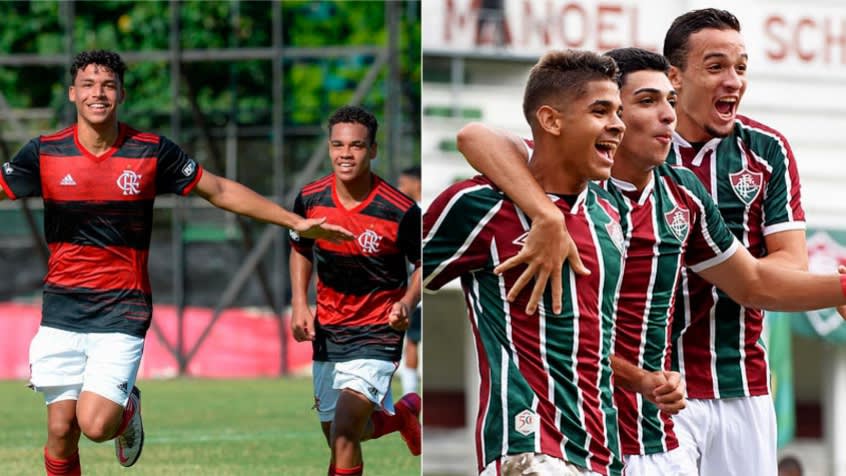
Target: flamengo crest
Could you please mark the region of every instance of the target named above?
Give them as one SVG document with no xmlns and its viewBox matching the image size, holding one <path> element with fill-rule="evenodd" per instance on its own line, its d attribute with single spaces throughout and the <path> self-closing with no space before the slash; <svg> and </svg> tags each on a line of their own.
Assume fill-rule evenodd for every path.
<svg viewBox="0 0 846 476">
<path fill-rule="evenodd" d="M 131 170 L 125 170 L 118 178 L 116 182 L 119 188 L 123 191 L 123 195 L 136 195 L 140 194 L 140 183 L 141 175 L 138 174 Z"/>
<path fill-rule="evenodd" d="M 382 237 L 377 234 L 372 230 L 369 229 L 364 232 L 358 236 L 357 241 L 365 253 L 375 253 L 379 251 L 380 242 Z"/>
<path fill-rule="evenodd" d="M 676 206 L 673 210 L 664 214 L 665 219 L 670 229 L 677 239 L 683 242 L 685 241 L 689 232 L 690 224 L 690 215 L 689 210 Z"/>
<path fill-rule="evenodd" d="M 745 167 L 736 173 L 729 174 L 730 182 L 735 193 L 748 207 L 755 200 L 760 192 L 763 182 L 763 174 L 760 172 L 754 172 Z"/>
</svg>

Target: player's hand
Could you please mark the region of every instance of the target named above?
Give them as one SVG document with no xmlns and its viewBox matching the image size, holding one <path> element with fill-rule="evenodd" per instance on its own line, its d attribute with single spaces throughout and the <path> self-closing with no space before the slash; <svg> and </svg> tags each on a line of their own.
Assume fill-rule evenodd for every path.
<svg viewBox="0 0 846 476">
<path fill-rule="evenodd" d="M 410 324 L 408 308 L 403 302 L 395 302 L 393 305 L 389 313 L 388 319 L 390 327 L 399 331 L 406 331 Z"/>
<path fill-rule="evenodd" d="M 672 415 L 676 414 L 686 407 L 685 392 L 685 386 L 684 381 L 678 372 L 668 371 L 656 371 L 654 372 L 647 372 L 643 380 L 640 393 L 650 401 L 656 405 L 660 410 Z"/>
<path fill-rule="evenodd" d="M 846 320 L 846 305 L 841 305 L 843 306 L 837 306 L 836 309 L 837 311 L 844 320 Z M 840 265 L 838 267 L 838 273 L 841 274 L 846 274 L 846 266 Z"/>
<path fill-rule="evenodd" d="M 305 310 L 298 307 L 292 307 L 292 315 L 291 324 L 293 337 L 298 342 L 313 341 L 315 336 L 314 325 L 314 317 L 309 307 L 304 305 Z"/>
<path fill-rule="evenodd" d="M 321 218 L 312 218 L 304 219 L 294 227 L 294 231 L 301 237 L 312 239 L 324 239 L 334 243 L 337 243 L 351 240 L 355 238 L 354 234 L 342 227 L 326 223 L 326 217 Z"/>
<path fill-rule="evenodd" d="M 535 313 L 547 284 L 551 277 L 553 313 L 560 314 L 562 309 L 562 268 L 565 260 L 569 261 L 571 267 L 576 274 L 585 275 L 591 274 L 581 261 L 575 244 L 567 231 L 563 215 L 560 212 L 546 217 L 538 217 L 533 221 L 524 246 L 518 254 L 506 260 L 494 269 L 495 274 L 501 274 L 510 269 L 521 264 L 527 264 L 526 268 L 508 292 L 507 299 L 512 303 L 526 285 L 534 278 L 534 286 L 525 311 L 530 314 Z"/>
</svg>

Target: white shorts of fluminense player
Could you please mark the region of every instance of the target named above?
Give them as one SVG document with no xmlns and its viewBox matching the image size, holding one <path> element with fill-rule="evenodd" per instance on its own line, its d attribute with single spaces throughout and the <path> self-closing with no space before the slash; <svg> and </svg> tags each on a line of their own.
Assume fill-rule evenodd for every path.
<svg viewBox="0 0 846 476">
<path fill-rule="evenodd" d="M 521 453 L 513 455 L 507 455 L 487 465 L 479 476 L 520 476 L 524 475 L 585 476 L 600 476 L 600 474 L 572 464 L 563 460 L 549 455 L 537 453 Z"/>
<path fill-rule="evenodd" d="M 686 462 L 685 467 L 697 467 L 701 476 L 777 476 L 777 435 L 775 413 L 772 398 L 768 395 L 752 397 L 727 398 L 710 400 L 690 399 L 685 409 L 674 416 L 675 432 Z"/>
<path fill-rule="evenodd" d="M 627 455 L 624 457 L 625 463 L 625 476 L 700 476 L 697 467 L 689 462 L 684 453 L 680 448 L 676 448 L 670 451 L 645 455 Z"/>
<path fill-rule="evenodd" d="M 29 353 L 31 375 L 30 384 L 36 390 L 43 393 L 47 405 L 62 400 L 78 400 L 81 391 L 92 392 L 124 406 L 135 383 L 143 351 L 144 339 L 121 333 L 84 333 L 68 331 L 41 326 L 31 342 Z"/>
<path fill-rule="evenodd" d="M 315 401 L 315 405 L 321 422 L 333 421 L 336 406 L 341 390 L 348 389 L 358 392 L 372 402 L 375 410 L 383 410 L 390 414 L 394 414 L 393 400 L 391 389 L 392 378 L 399 363 L 372 359 L 358 359 L 344 362 L 329 362 L 313 361 L 313 377 Z"/>
</svg>

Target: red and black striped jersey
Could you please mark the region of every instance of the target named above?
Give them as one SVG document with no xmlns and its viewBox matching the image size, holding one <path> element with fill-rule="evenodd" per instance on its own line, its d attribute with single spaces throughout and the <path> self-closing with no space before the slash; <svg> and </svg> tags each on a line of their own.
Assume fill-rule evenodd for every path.
<svg viewBox="0 0 846 476">
<path fill-rule="evenodd" d="M 291 232 L 292 245 L 296 251 L 314 262 L 317 270 L 317 305 L 313 359 L 319 361 L 344 361 L 362 358 L 397 361 L 401 358 L 403 332 L 392 329 L 388 324 L 389 309 L 403 297 L 408 285 L 408 261 L 416 267 L 420 265 L 420 210 L 414 201 L 374 174 L 373 187 L 367 198 L 354 208 L 346 210 L 337 196 L 335 175 L 331 174 L 303 187 L 295 202 L 294 211 L 307 218 L 326 217 L 328 222 L 344 227 L 354 233 L 356 239 L 342 243 L 304 239 Z"/>
<path fill-rule="evenodd" d="M 100 156 L 93 155 L 79 143 L 76 124 L 54 134 L 31 139 L 0 171 L 0 186 L 11 199 L 41 196 L 44 202 L 44 231 L 51 254 L 44 283 L 42 325 L 76 332 L 119 332 L 143 337 L 151 322 L 152 300 L 147 265 L 152 226 L 153 204 L 156 195 L 167 193 L 188 194 L 203 175 L 200 166 L 173 142 L 159 135 L 139 132 L 119 123 L 119 135 L 112 147 Z"/>
</svg>

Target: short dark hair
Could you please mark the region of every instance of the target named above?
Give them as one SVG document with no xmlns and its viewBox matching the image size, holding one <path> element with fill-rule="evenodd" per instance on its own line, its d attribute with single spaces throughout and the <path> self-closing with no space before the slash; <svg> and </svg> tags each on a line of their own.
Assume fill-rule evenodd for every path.
<svg viewBox="0 0 846 476">
<path fill-rule="evenodd" d="M 619 48 L 608 51 L 604 55 L 613 59 L 618 67 L 619 73 L 618 85 L 622 87 L 625 82 L 627 75 L 640 71 L 658 71 L 666 74 L 671 66 L 665 57 L 657 53 L 640 48 L 632 47 Z"/>
<path fill-rule="evenodd" d="M 535 127 L 535 114 L 537 110 L 554 96 L 567 95 L 567 100 L 573 100 L 585 94 L 587 90 L 587 84 L 592 81 L 601 80 L 617 81 L 618 70 L 614 60 L 609 57 L 604 57 L 592 52 L 580 50 L 561 50 L 548 52 L 532 67 L 524 92 L 523 107 L 524 115 L 531 126 Z"/>
<path fill-rule="evenodd" d="M 115 52 L 104 50 L 93 50 L 91 51 L 85 51 L 81 52 L 75 56 L 70 68 L 71 82 L 75 81 L 78 71 L 92 64 L 100 65 L 109 69 L 118 76 L 121 85 L 124 85 L 124 77 L 127 67 L 120 56 Z"/>
<path fill-rule="evenodd" d="M 378 127 L 378 122 L 374 115 L 362 108 L 357 106 L 343 106 L 334 112 L 328 121 L 328 128 L 330 135 L 333 125 L 340 123 L 357 123 L 363 125 L 367 128 L 369 137 L 369 145 L 376 144 L 376 134 Z"/>
<path fill-rule="evenodd" d="M 663 53 L 671 64 L 683 70 L 686 66 L 686 61 L 689 48 L 689 37 L 694 34 L 704 29 L 733 30 L 741 32 L 740 22 L 733 14 L 725 10 L 707 8 L 688 12 L 676 18 L 665 35 Z"/>
<path fill-rule="evenodd" d="M 413 166 L 406 168 L 401 171 L 401 175 L 403 175 L 413 177 L 419 180 L 421 177 L 421 167 L 419 166 Z"/>
</svg>

